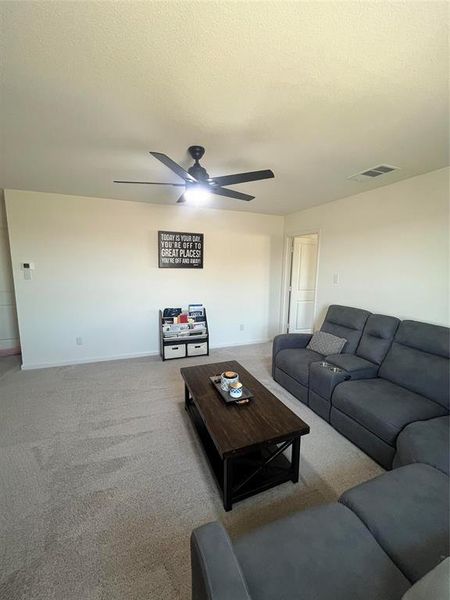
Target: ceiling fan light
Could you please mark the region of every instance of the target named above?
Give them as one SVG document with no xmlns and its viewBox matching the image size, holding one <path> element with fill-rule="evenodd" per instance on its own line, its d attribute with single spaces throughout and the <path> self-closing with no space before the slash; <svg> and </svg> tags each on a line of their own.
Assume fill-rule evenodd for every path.
<svg viewBox="0 0 450 600">
<path fill-rule="evenodd" d="M 201 204 L 205 202 L 209 198 L 210 194 L 206 188 L 199 186 L 189 186 L 184 193 L 184 196 L 188 202 L 195 204 Z"/>
</svg>

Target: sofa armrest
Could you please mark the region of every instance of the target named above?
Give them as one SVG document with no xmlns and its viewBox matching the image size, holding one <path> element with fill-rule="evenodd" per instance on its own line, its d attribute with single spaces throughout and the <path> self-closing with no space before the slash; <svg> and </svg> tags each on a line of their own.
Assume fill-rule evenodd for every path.
<svg viewBox="0 0 450 600">
<path fill-rule="evenodd" d="M 274 337 L 273 343 L 272 356 L 272 376 L 274 376 L 275 370 L 275 359 L 278 352 L 284 349 L 298 349 L 305 348 L 311 339 L 313 334 L 281 334 Z"/>
<path fill-rule="evenodd" d="M 191 535 L 191 559 L 192 581 L 192 600 L 251 600 L 245 580 L 236 557 L 227 532 L 220 523 L 214 522 L 202 526 L 194 530 Z"/>
</svg>

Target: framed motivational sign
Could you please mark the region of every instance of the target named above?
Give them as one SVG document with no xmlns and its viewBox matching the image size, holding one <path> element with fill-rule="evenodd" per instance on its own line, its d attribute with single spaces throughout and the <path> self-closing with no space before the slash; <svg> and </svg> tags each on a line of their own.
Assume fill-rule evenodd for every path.
<svg viewBox="0 0 450 600">
<path fill-rule="evenodd" d="M 203 268 L 204 238 L 204 234 L 200 233 L 177 232 L 169 231 L 158 231 L 158 252 L 159 268 Z"/>
</svg>

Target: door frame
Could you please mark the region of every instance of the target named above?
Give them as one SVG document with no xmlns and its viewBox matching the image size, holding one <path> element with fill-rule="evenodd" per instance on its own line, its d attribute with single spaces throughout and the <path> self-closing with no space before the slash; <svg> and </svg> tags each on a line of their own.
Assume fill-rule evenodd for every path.
<svg viewBox="0 0 450 600">
<path fill-rule="evenodd" d="M 282 290 L 279 333 L 287 333 L 287 328 L 289 316 L 289 299 L 293 252 L 293 238 L 314 234 L 318 236 L 317 251 L 317 259 L 315 289 L 314 308 L 313 313 L 315 321 L 317 310 L 317 295 L 321 245 L 321 228 L 300 230 L 285 236 L 283 251 L 282 280 Z"/>
</svg>

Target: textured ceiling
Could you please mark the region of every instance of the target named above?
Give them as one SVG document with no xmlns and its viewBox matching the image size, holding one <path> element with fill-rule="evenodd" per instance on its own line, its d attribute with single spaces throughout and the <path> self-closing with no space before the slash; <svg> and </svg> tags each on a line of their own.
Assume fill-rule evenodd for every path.
<svg viewBox="0 0 450 600">
<path fill-rule="evenodd" d="M 208 149 L 203 161 L 211 176 L 272 167 L 276 179 L 239 185 L 236 189 L 257 196 L 251 203 L 216 198 L 209 204 L 215 207 L 284 214 L 349 195 L 448 165 L 448 4 L 444 2 L 196 2 L 164 2 L 0 2 L 2 18 L 1 143 L 0 187 L 174 204 L 179 193 L 173 188 L 113 185 L 112 179 L 179 180 L 148 154 L 149 150 L 161 151 L 188 167 L 187 146 L 200 143 Z M 403 170 L 366 183 L 347 181 L 349 175 L 381 163 L 400 166 Z"/>
</svg>

